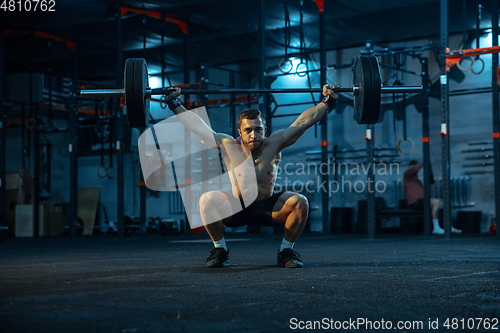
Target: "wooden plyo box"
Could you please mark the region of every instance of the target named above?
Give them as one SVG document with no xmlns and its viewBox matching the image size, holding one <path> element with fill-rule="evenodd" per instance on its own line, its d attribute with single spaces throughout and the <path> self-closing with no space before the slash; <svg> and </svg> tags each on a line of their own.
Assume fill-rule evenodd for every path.
<svg viewBox="0 0 500 333">
<path fill-rule="evenodd" d="M 32 203 L 33 181 L 33 176 L 24 172 L 7 172 L 5 180 L 5 212 L 9 225 L 10 235 L 14 237 L 16 228 L 15 223 L 17 219 L 16 217 L 17 205 L 27 205 Z M 23 216 L 21 220 L 25 220 L 27 219 Z M 24 210 L 26 208 L 20 208 L 20 210 Z M 24 229 L 24 225 L 20 229 Z M 22 235 L 24 233 L 20 231 Z"/>
</svg>

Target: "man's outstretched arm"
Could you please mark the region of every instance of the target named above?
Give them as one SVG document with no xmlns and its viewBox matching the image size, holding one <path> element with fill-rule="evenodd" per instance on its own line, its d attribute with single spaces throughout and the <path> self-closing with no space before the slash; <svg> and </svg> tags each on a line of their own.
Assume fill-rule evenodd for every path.
<svg viewBox="0 0 500 333">
<path fill-rule="evenodd" d="M 285 148 L 295 143 L 300 136 L 304 134 L 305 131 L 316 123 L 325 116 L 328 111 L 333 108 L 338 96 L 329 85 L 323 85 L 323 94 L 325 98 L 321 103 L 303 112 L 295 121 L 291 126 L 280 133 L 281 137 L 281 141 L 280 145 L 281 149 Z"/>
<path fill-rule="evenodd" d="M 217 133 L 210 127 L 206 124 L 204 120 L 195 113 L 186 109 L 180 102 L 178 99 L 181 93 L 180 89 L 176 87 L 176 91 L 170 94 L 167 98 L 167 104 L 177 117 L 179 120 L 185 127 L 196 135 L 208 145 L 213 148 L 220 148 L 222 139 L 232 139 L 232 137 L 226 134 Z"/>
<path fill-rule="evenodd" d="M 420 162 L 408 168 L 409 169 L 404 172 L 404 177 L 409 177 L 413 176 L 418 173 L 420 169 L 424 167 L 424 163 L 422 162 Z"/>
</svg>

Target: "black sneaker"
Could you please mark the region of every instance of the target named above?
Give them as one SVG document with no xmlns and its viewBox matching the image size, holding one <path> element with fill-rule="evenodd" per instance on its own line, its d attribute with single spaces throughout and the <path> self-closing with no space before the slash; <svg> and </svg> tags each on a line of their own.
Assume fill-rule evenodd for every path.
<svg viewBox="0 0 500 333">
<path fill-rule="evenodd" d="M 303 266 L 303 262 L 299 259 L 300 255 L 295 251 L 289 248 L 287 248 L 282 251 L 278 252 L 277 259 L 277 266 L 288 268 L 302 268 Z"/>
<path fill-rule="evenodd" d="M 209 267 L 222 267 L 227 266 L 230 264 L 229 259 L 229 252 L 227 251 L 223 248 L 215 248 L 211 251 L 211 255 L 207 258 L 206 266 Z"/>
</svg>

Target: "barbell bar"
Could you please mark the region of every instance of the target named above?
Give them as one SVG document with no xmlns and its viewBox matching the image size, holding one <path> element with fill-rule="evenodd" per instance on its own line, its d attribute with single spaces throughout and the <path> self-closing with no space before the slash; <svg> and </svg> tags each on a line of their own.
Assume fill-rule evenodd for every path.
<svg viewBox="0 0 500 333">
<path fill-rule="evenodd" d="M 226 89 L 210 89 L 206 90 L 200 89 L 187 89 L 181 90 L 182 94 L 212 95 L 215 94 L 242 94 L 279 93 L 320 93 L 324 90 L 321 88 L 291 88 L 255 89 L 249 88 L 235 89 L 228 88 Z M 125 89 L 98 89 L 96 90 L 80 90 L 80 96 L 87 98 L 102 98 L 125 97 Z M 397 94 L 404 93 L 422 93 L 422 86 L 388 86 L 381 88 L 381 93 L 393 93 Z M 147 88 L 145 96 L 150 97 L 154 95 L 168 95 L 175 90 L 174 89 L 154 88 L 156 89 Z M 336 92 L 345 92 L 357 94 L 357 87 L 350 88 L 332 88 Z"/>
<path fill-rule="evenodd" d="M 373 56 L 357 56 L 354 65 L 353 86 L 346 88 L 338 87 L 332 89 L 336 92 L 342 92 L 353 93 L 354 117 L 359 124 L 374 124 L 378 121 L 380 113 L 380 102 L 382 93 L 422 93 L 423 86 L 392 86 L 382 87 L 379 66 L 377 58 Z M 175 89 L 167 88 L 156 88 L 152 90 L 149 86 L 146 60 L 142 58 L 128 58 L 125 63 L 125 71 L 124 75 L 125 89 L 80 90 L 80 95 L 85 98 L 104 98 L 123 97 L 127 106 L 127 117 L 130 127 L 139 128 L 149 126 L 149 106 L 152 95 L 169 95 Z M 182 94 L 208 95 L 213 94 L 250 94 L 273 93 L 316 93 L 323 92 L 322 88 L 249 89 L 230 89 L 199 89 L 181 90 Z"/>
</svg>

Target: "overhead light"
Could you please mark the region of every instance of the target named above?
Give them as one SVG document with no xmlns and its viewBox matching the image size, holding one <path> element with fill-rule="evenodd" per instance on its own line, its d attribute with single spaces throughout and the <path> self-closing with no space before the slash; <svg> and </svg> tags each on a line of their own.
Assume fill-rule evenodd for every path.
<svg viewBox="0 0 500 333">
<path fill-rule="evenodd" d="M 150 88 L 154 89 L 155 88 L 162 88 L 162 85 L 161 78 L 160 78 L 156 76 L 150 76 L 149 79 L 149 84 Z"/>
</svg>

